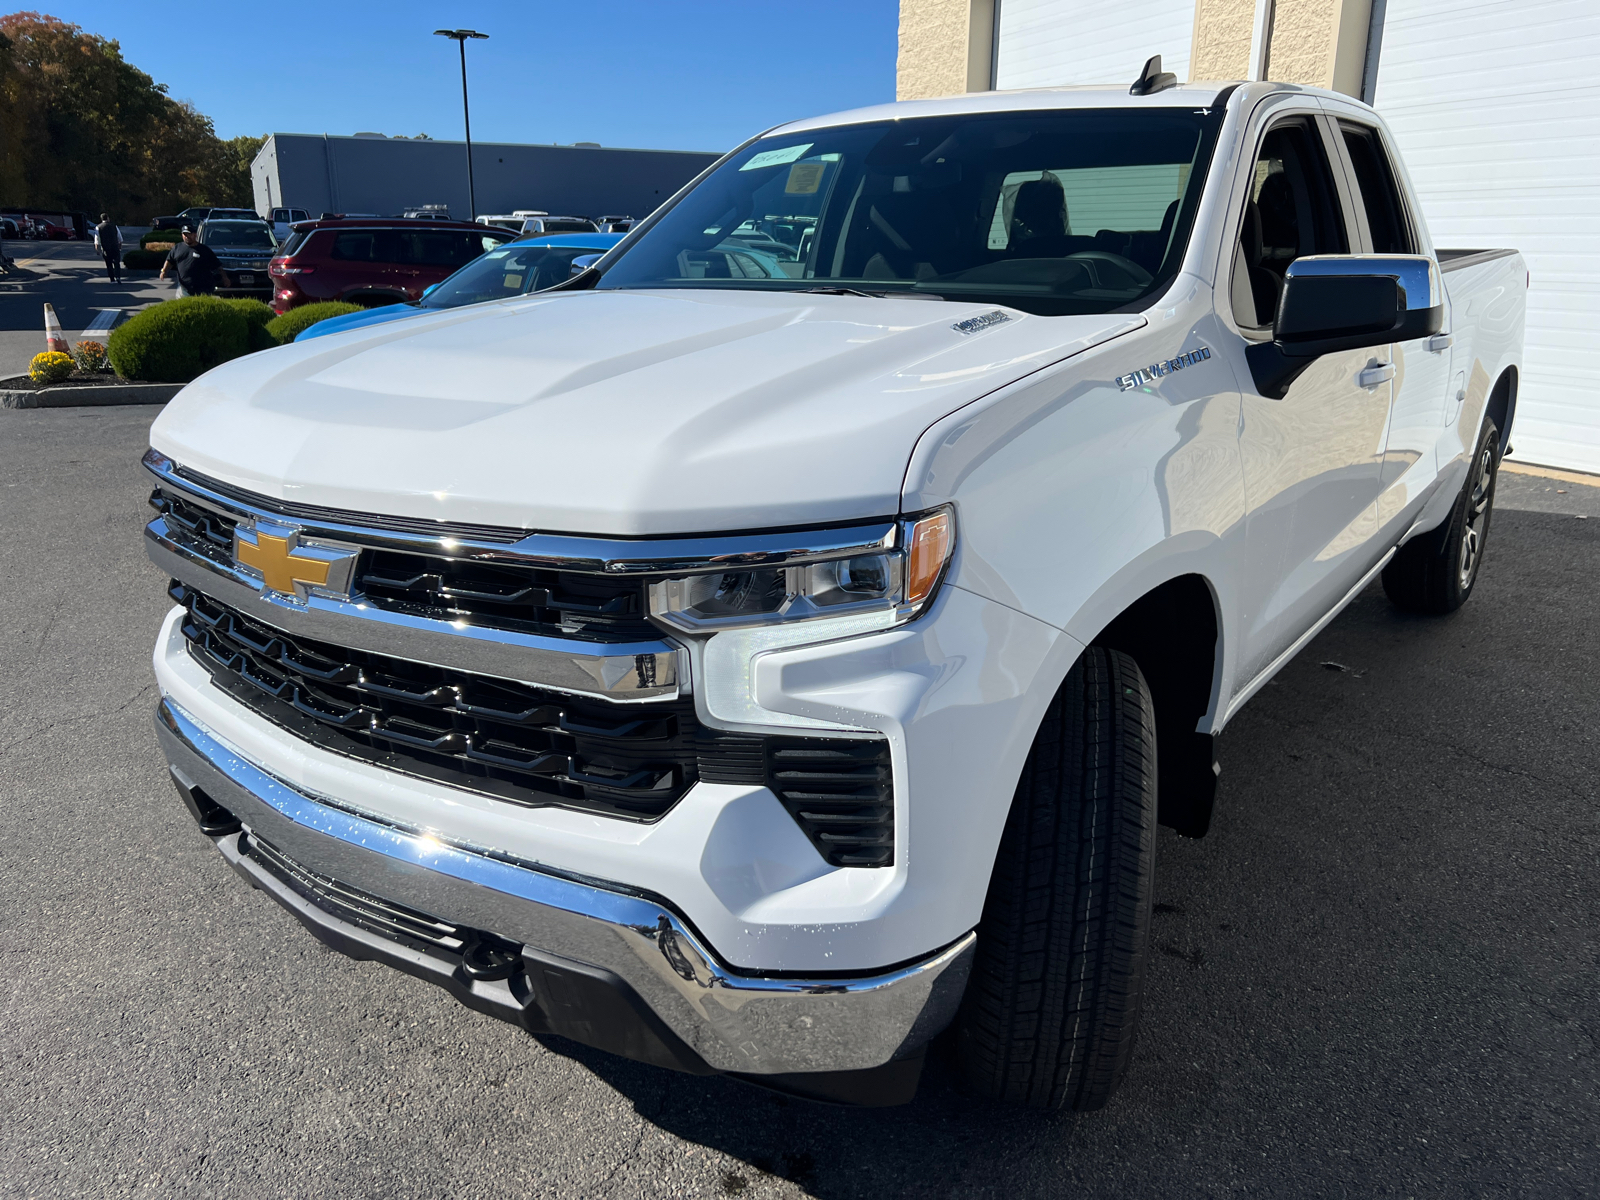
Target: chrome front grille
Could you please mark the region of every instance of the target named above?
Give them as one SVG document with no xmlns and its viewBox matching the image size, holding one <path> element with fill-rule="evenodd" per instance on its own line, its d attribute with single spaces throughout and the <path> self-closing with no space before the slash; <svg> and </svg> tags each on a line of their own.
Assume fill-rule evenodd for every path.
<svg viewBox="0 0 1600 1200">
<path fill-rule="evenodd" d="M 645 589 L 652 576 L 709 561 L 749 561 L 744 539 L 608 540 L 379 516 L 269 500 L 194 476 L 152 452 L 145 461 L 159 483 L 149 502 L 160 514 L 144 531 L 149 557 L 173 577 L 170 594 L 186 611 L 180 627 L 193 657 L 222 691 L 308 743 L 379 766 L 526 806 L 553 805 L 646 822 L 664 814 L 697 781 L 768 787 L 823 857 L 837 867 L 882 867 L 894 863 L 894 787 L 888 745 L 883 738 L 818 738 L 731 733 L 699 725 L 682 670 L 688 655 L 646 621 Z M 235 527 L 289 521 L 317 544 L 358 553 L 349 596 L 317 592 L 297 597 L 272 592 L 234 561 Z M 884 525 L 819 534 L 805 530 L 771 535 L 770 561 L 802 561 L 817 553 L 882 547 L 895 527 Z"/>
<path fill-rule="evenodd" d="M 364 550 L 353 577 L 353 591 L 378 608 L 406 615 L 551 637 L 612 643 L 656 640 L 662 635 L 646 618 L 644 583 L 636 578 L 617 578 L 524 565 L 497 564 L 389 549 Z M 175 492 L 156 488 L 149 503 L 214 561 L 231 562 L 236 519 L 194 502 Z"/>
</svg>

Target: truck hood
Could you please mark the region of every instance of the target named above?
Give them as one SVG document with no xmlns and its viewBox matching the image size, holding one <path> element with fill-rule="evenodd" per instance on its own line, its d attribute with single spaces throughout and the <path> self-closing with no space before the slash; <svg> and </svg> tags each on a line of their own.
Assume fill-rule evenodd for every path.
<svg viewBox="0 0 1600 1200">
<path fill-rule="evenodd" d="M 559 532 L 644 536 L 842 522 L 896 514 L 910 452 L 930 424 L 1010 381 L 1143 325 L 1138 315 L 1039 317 L 990 306 L 924 300 L 685 289 L 562 293 L 477 305 L 294 344 L 225 363 L 184 388 L 154 423 L 150 444 L 185 467 L 270 498 L 367 512 Z"/>
</svg>

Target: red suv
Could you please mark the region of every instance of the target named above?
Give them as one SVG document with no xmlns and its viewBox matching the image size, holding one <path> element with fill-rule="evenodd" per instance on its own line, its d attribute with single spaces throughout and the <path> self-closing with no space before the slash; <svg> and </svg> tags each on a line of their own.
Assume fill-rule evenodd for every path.
<svg viewBox="0 0 1600 1200">
<path fill-rule="evenodd" d="M 296 224 L 278 256 L 272 259 L 268 271 L 273 286 L 272 307 L 280 313 L 307 303 L 338 300 L 370 307 L 419 300 L 425 288 L 439 282 L 482 253 L 517 236 L 509 231 L 477 224 L 394 218 L 343 218 Z"/>
</svg>

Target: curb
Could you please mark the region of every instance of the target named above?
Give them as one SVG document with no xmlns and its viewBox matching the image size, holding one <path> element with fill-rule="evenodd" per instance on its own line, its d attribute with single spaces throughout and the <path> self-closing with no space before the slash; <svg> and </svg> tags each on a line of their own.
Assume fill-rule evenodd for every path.
<svg viewBox="0 0 1600 1200">
<path fill-rule="evenodd" d="M 1559 481 L 1593 487 L 1600 486 L 1600 475 L 1509 460 L 1502 460 L 1499 468 L 1518 474 L 1555 479 Z"/>
<path fill-rule="evenodd" d="M 167 403 L 186 385 L 173 383 L 122 383 L 99 386 L 83 386 L 35 390 L 0 390 L 0 409 L 22 409 L 159 404 Z"/>
</svg>

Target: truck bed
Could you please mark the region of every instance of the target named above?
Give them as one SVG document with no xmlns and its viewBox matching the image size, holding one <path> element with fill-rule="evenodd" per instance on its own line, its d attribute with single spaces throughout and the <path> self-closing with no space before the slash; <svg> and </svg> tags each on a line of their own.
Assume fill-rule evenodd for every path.
<svg viewBox="0 0 1600 1200">
<path fill-rule="evenodd" d="M 1487 249 L 1436 249 L 1436 254 L 1442 274 L 1492 260 L 1517 254 L 1517 250 L 1509 248 Z"/>
</svg>

